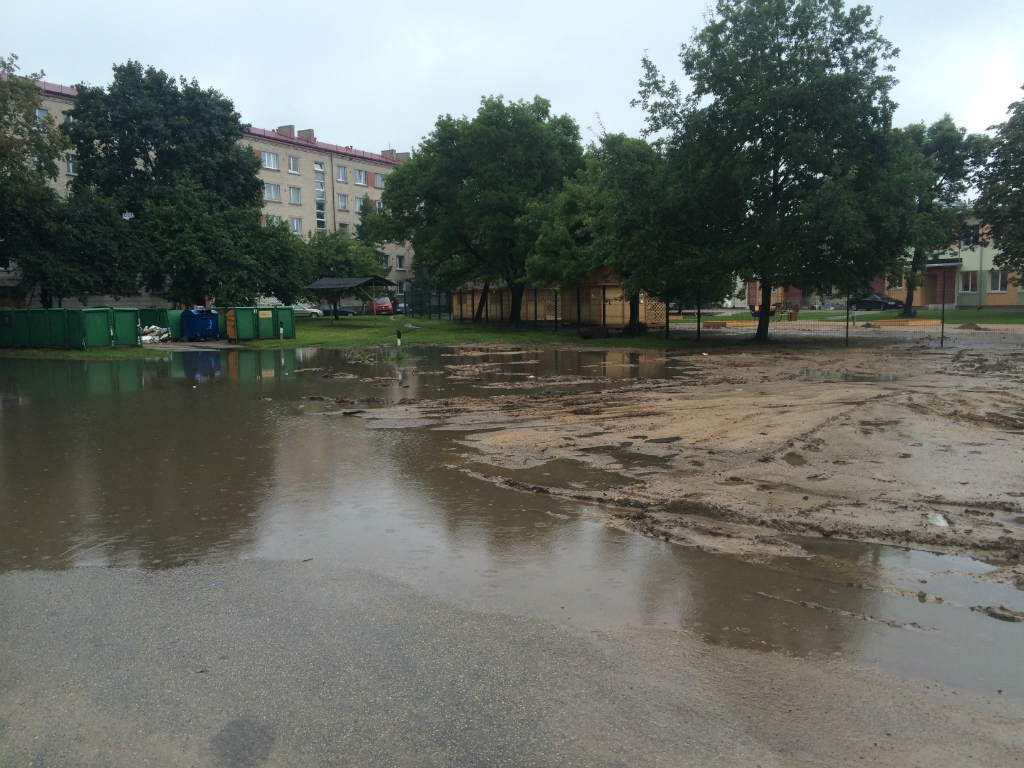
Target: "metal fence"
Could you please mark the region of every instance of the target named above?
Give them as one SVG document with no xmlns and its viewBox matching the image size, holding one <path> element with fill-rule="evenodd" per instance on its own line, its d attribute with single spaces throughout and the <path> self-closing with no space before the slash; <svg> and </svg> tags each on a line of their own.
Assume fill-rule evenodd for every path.
<svg viewBox="0 0 1024 768">
<path fill-rule="evenodd" d="M 901 310 L 869 311 L 855 311 L 844 308 L 832 310 L 776 310 L 770 320 L 769 337 L 780 339 L 818 339 L 848 345 L 861 342 L 886 340 L 918 343 L 943 347 L 947 345 L 968 345 L 984 339 L 998 339 L 1024 344 L 1024 307 L 988 308 L 941 307 L 932 309 L 918 309 L 912 317 L 903 317 Z M 670 315 L 668 326 L 659 330 L 674 337 L 691 337 L 709 340 L 719 337 L 754 335 L 759 321 L 748 308 L 735 310 L 709 309 L 699 312 L 692 310 Z"/>
<path fill-rule="evenodd" d="M 912 342 L 940 347 L 976 344 L 985 340 L 1000 340 L 1024 346 L 1024 306 L 974 307 L 953 304 L 915 310 L 913 317 L 904 317 L 901 310 L 855 311 L 842 306 L 834 309 L 775 309 L 771 317 L 768 337 L 781 340 L 817 340 L 842 345 L 883 341 Z M 522 300 L 520 319 L 521 324 L 564 329 L 605 326 L 613 336 L 628 324 L 629 304 L 619 287 L 597 285 L 559 290 L 527 287 Z M 669 309 L 659 300 L 644 295 L 640 305 L 640 319 L 650 335 L 706 340 L 753 337 L 759 321 L 749 308 Z M 508 323 L 512 298 L 509 289 L 491 289 L 483 301 L 481 288 L 450 291 L 409 291 L 406 297 L 408 313 L 414 316 L 470 322 L 482 305 L 481 322 L 488 324 Z"/>
</svg>

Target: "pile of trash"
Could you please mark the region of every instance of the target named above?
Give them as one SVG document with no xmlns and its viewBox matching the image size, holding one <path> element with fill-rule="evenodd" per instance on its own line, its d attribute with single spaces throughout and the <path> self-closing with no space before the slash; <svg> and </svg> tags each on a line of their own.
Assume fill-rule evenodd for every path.
<svg viewBox="0 0 1024 768">
<path fill-rule="evenodd" d="M 141 340 L 142 344 L 153 343 L 167 342 L 171 341 L 171 334 L 169 328 L 163 328 L 154 325 L 141 329 Z"/>
</svg>

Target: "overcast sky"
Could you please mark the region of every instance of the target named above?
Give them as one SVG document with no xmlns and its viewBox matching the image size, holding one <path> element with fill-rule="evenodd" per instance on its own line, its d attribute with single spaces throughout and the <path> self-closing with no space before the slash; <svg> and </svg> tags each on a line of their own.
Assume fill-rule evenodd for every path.
<svg viewBox="0 0 1024 768">
<path fill-rule="evenodd" d="M 529 99 L 539 93 L 580 123 L 586 141 L 600 131 L 597 115 L 607 131 L 638 134 L 643 115 L 628 105 L 636 90 L 645 49 L 669 77 L 680 78 L 678 47 L 701 22 L 709 1 L 512 0 L 504 3 L 455 0 L 309 3 L 207 0 L 104 0 L 7 0 L 0 24 L 0 54 L 18 53 L 23 74 L 44 69 L 48 80 L 64 84 L 108 84 L 113 63 L 131 59 L 197 80 L 228 95 L 246 121 L 264 129 L 286 124 L 315 129 L 318 139 L 371 151 L 413 148 L 430 130 L 439 114 L 473 114 L 483 94 Z M 1024 76 L 1024 0 L 880 0 L 872 4 L 885 36 L 902 50 L 897 65 L 898 123 L 932 121 L 946 112 L 974 132 L 1004 119 L 1007 104 L 1020 99 Z"/>
</svg>

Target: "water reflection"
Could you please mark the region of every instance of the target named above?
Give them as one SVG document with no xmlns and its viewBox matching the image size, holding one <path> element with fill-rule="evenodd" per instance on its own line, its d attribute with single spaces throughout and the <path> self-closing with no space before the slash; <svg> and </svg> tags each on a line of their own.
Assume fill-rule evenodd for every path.
<svg viewBox="0 0 1024 768">
<path fill-rule="evenodd" d="M 167 568 L 209 559 L 280 558 L 340 563 L 395 575 L 428 592 L 493 610 L 542 615 L 570 625 L 598 628 L 635 624 L 696 633 L 713 643 L 799 654 L 842 653 L 932 678 L 982 686 L 998 677 L 1001 688 L 1024 695 L 1024 674 L 1015 662 L 1018 628 L 968 613 L 966 606 L 998 602 L 1022 609 L 1024 600 L 1008 588 L 976 584 L 954 574 L 974 564 L 869 545 L 815 541 L 804 544 L 816 557 L 754 564 L 652 541 L 604 527 L 605 513 L 548 496 L 507 491 L 461 471 L 465 449 L 447 432 L 424 429 L 370 430 L 362 419 L 328 416 L 311 397 L 396 401 L 408 397 L 488 396 L 530 376 L 580 376 L 583 382 L 556 381 L 543 387 L 608 388 L 680 368 L 664 355 L 544 349 L 501 353 L 431 348 L 397 360 L 389 350 L 224 350 L 135 361 L 89 362 L 0 359 L 0 570 L 104 565 Z M 944 604 L 905 597 L 922 578 L 947 599 Z M 587 475 L 567 467 L 564 480 L 597 486 L 614 473 Z M 921 629 L 895 628 L 874 619 L 920 625 Z"/>
</svg>

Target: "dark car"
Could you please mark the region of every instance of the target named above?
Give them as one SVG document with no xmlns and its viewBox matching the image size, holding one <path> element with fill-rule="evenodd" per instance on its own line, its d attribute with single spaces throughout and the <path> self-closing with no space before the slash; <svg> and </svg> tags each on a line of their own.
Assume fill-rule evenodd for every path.
<svg viewBox="0 0 1024 768">
<path fill-rule="evenodd" d="M 338 316 L 355 316 L 359 314 L 357 311 L 349 307 L 338 307 Z M 323 316 L 328 317 L 333 316 L 333 306 L 330 304 L 320 304 L 316 307 L 323 312 Z"/>
<path fill-rule="evenodd" d="M 883 310 L 902 309 L 904 306 L 904 302 L 884 295 L 875 293 L 863 298 L 851 302 L 850 307 L 851 311 L 860 311 Z"/>
</svg>

